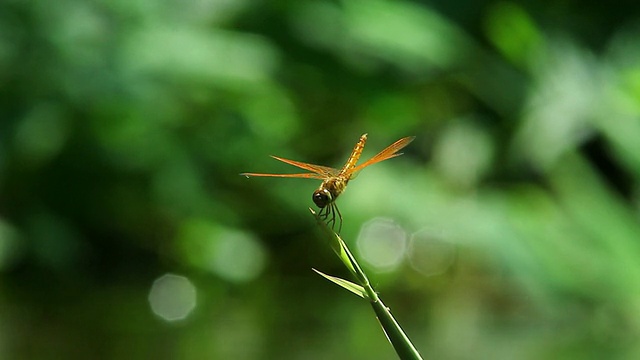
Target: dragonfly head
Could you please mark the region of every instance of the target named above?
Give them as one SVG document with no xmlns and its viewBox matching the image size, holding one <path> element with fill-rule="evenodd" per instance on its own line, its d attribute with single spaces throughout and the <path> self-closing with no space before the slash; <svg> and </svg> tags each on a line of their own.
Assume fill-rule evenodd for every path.
<svg viewBox="0 0 640 360">
<path fill-rule="evenodd" d="M 320 208 L 323 208 L 333 201 L 333 198 L 330 192 L 326 189 L 319 189 L 315 191 L 314 192 L 312 198 L 314 203 Z"/>
</svg>

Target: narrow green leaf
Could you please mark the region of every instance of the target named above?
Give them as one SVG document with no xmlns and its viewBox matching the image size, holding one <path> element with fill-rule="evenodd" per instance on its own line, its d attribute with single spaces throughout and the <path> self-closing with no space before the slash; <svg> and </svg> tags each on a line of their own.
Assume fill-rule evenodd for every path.
<svg viewBox="0 0 640 360">
<path fill-rule="evenodd" d="M 357 272 L 353 265 L 349 255 L 346 250 L 346 247 L 343 242 L 337 234 L 332 230 L 328 226 L 318 215 L 313 209 L 309 208 L 310 211 L 315 218 L 318 224 L 323 230 L 327 236 L 329 240 L 331 247 L 339 258 L 352 273 L 357 277 Z"/>
<path fill-rule="evenodd" d="M 366 298 L 366 294 L 365 289 L 361 286 L 344 279 L 328 275 L 321 272 L 315 269 L 311 269 L 328 280 L 355 294 L 363 298 Z"/>
<path fill-rule="evenodd" d="M 369 300 L 377 317 L 385 335 L 394 348 L 401 360 L 423 360 L 417 350 L 391 313 L 389 308 L 384 305 L 371 285 L 366 275 L 349 249 L 347 245 L 338 234 L 331 230 L 324 221 L 322 221 L 313 209 L 309 209 L 325 232 L 329 238 L 330 244 L 334 251 L 355 277 L 360 285 L 351 282 L 343 279 L 325 274 L 315 269 L 314 271 L 328 280 L 340 286 L 361 297 Z"/>
<path fill-rule="evenodd" d="M 334 233 L 335 238 L 336 237 L 339 244 L 348 261 L 348 266 L 352 271 L 352 272 L 358 280 L 360 284 L 366 288 L 369 286 L 369 281 L 367 277 L 359 265 L 357 261 L 349 249 L 347 245 L 340 236 Z"/>
</svg>

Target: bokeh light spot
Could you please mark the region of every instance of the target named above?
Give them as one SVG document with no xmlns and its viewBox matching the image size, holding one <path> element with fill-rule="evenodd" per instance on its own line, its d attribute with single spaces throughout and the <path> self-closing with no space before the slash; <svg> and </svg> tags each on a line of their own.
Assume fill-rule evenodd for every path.
<svg viewBox="0 0 640 360">
<path fill-rule="evenodd" d="M 434 162 L 440 173 L 452 184 L 463 187 L 471 187 L 475 185 L 490 168 L 493 157 L 494 150 L 490 139 L 483 130 L 465 121 L 462 121 L 451 126 L 446 130 L 434 149 Z"/>
<path fill-rule="evenodd" d="M 194 266 L 213 273 L 231 282 L 246 282 L 255 278 L 263 271 L 266 261 L 266 253 L 260 242 L 249 233 L 220 226 L 210 221 L 199 219 L 192 219 L 185 224 L 179 242 L 183 249 L 183 255 L 188 263 Z"/>
<path fill-rule="evenodd" d="M 155 280 L 150 290 L 148 298 L 152 311 L 161 318 L 167 321 L 175 321 L 185 319 L 192 311 L 196 305 L 196 288 L 188 278 L 172 274 L 166 274 Z"/>
<path fill-rule="evenodd" d="M 32 108 L 28 113 L 18 124 L 16 128 L 15 139 L 16 150 L 20 155 L 23 162 L 28 165 L 40 165 L 45 162 L 54 157 L 60 152 L 67 140 L 69 129 L 69 123 L 62 109 L 57 105 L 46 103 L 40 103 Z"/>
<path fill-rule="evenodd" d="M 227 279 L 235 281 L 248 281 L 253 279 L 262 271 L 265 261 L 265 254 L 263 249 L 257 241 L 247 233 L 241 232 L 229 232 L 223 233 L 218 240 L 215 253 L 212 259 L 212 265 L 214 270 L 221 276 Z"/>
<path fill-rule="evenodd" d="M 453 263 L 455 259 L 456 249 L 454 245 L 450 242 L 446 241 L 444 236 L 436 234 L 430 231 L 425 229 L 412 234 L 409 241 L 409 247 L 408 254 L 410 263 L 412 268 L 426 276 L 431 276 L 440 274 L 446 271 Z"/>
<path fill-rule="evenodd" d="M 406 251 L 406 240 L 407 234 L 400 226 L 391 219 L 383 218 L 376 218 L 363 225 L 357 239 L 357 247 L 362 258 L 368 263 L 379 271 L 392 271 L 400 264 Z"/>
</svg>

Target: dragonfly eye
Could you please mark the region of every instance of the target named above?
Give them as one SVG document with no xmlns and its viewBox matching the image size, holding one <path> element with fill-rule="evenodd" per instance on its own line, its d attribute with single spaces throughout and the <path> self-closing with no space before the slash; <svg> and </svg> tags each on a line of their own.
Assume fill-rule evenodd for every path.
<svg viewBox="0 0 640 360">
<path fill-rule="evenodd" d="M 332 198 L 331 194 L 328 190 L 324 189 L 320 190 L 316 190 L 313 194 L 312 198 L 314 203 L 320 208 L 323 208 L 331 202 Z"/>
</svg>

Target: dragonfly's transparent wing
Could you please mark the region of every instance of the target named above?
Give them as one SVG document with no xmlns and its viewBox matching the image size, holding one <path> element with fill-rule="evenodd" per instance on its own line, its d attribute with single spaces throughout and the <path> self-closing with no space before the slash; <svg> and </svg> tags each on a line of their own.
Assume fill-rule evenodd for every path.
<svg viewBox="0 0 640 360">
<path fill-rule="evenodd" d="M 306 163 L 287 159 L 278 157 L 272 155 L 271 157 L 275 159 L 289 164 L 324 176 L 326 177 L 335 176 L 338 172 L 338 170 L 333 168 L 324 166 Z"/>
<path fill-rule="evenodd" d="M 270 156 L 275 159 L 286 163 L 306 170 L 311 171 L 311 173 L 289 174 L 281 174 L 259 173 L 242 173 L 239 175 L 250 177 L 250 176 L 269 177 L 298 178 L 326 179 L 327 178 L 335 175 L 338 171 L 334 168 L 318 165 L 301 162 L 278 157 L 276 156 Z"/>
<path fill-rule="evenodd" d="M 415 136 L 409 136 L 401 139 L 395 142 L 386 148 L 370 159 L 363 163 L 353 168 L 350 173 L 351 177 L 353 177 L 360 171 L 366 167 L 379 162 L 395 157 L 402 155 L 402 153 L 397 153 L 402 149 L 412 142 L 415 138 Z"/>
</svg>

